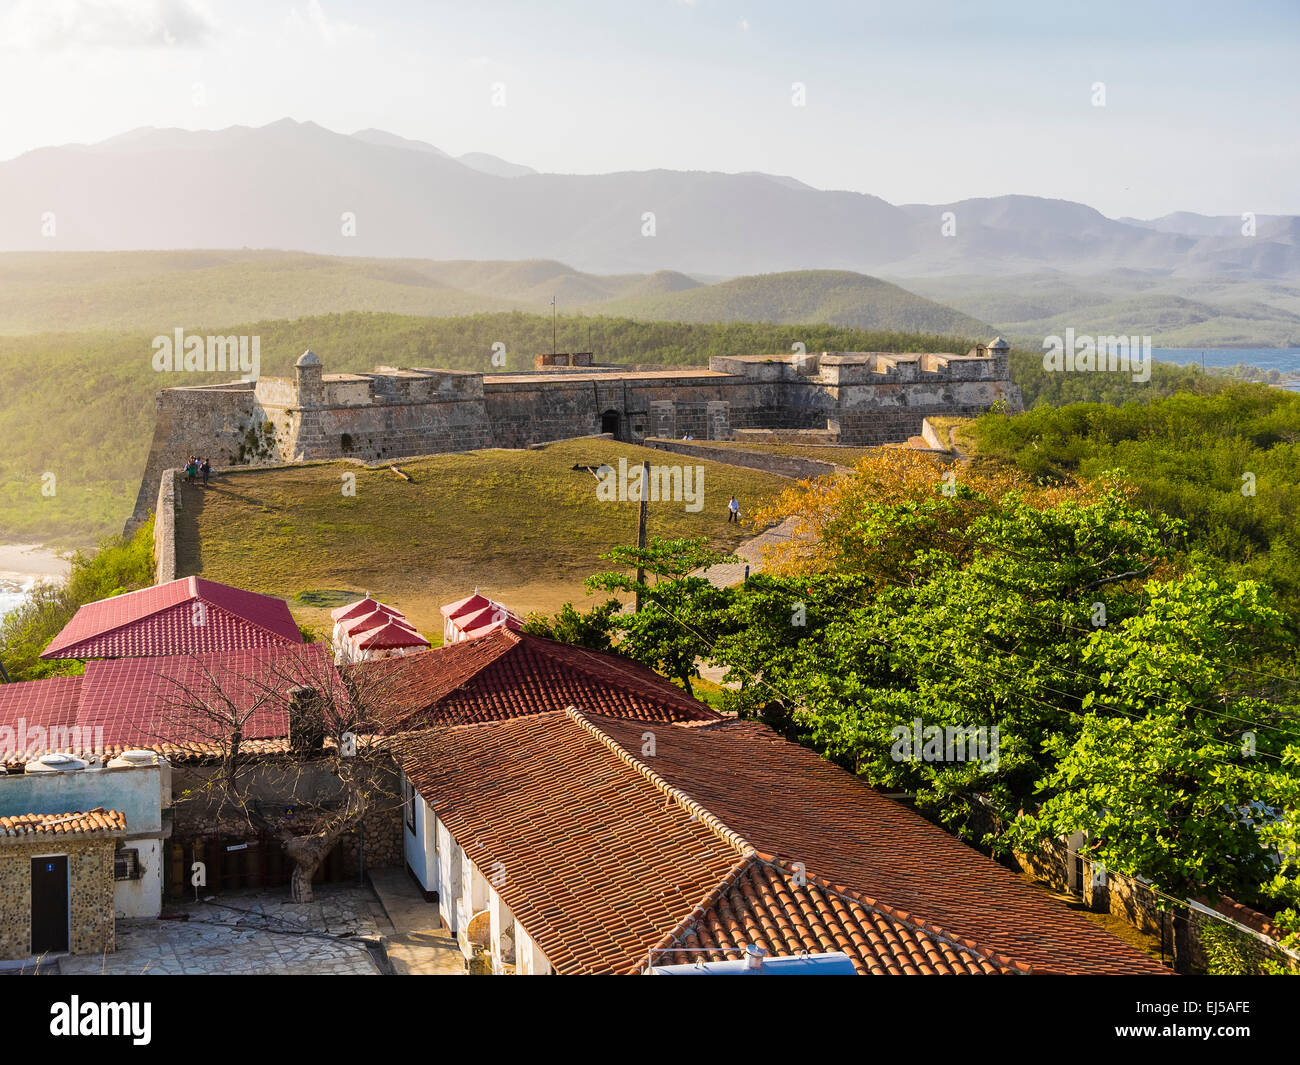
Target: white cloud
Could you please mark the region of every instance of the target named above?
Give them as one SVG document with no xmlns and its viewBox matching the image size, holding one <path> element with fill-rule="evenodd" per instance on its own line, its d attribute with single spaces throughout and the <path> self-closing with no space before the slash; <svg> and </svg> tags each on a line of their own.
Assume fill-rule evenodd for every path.
<svg viewBox="0 0 1300 1065">
<path fill-rule="evenodd" d="M 18 0 L 10 10 L 0 18 L 0 47 L 24 50 L 54 50 L 71 47 L 106 48 L 160 48 L 201 44 L 210 37 L 213 27 L 209 14 L 196 0 Z"/>
<path fill-rule="evenodd" d="M 346 45 L 361 39 L 368 38 L 372 35 L 360 27 L 337 18 L 332 18 L 326 14 L 319 0 L 309 0 L 301 11 L 296 7 L 291 9 L 285 21 L 290 30 L 301 33 L 314 32 L 326 46 Z"/>
</svg>

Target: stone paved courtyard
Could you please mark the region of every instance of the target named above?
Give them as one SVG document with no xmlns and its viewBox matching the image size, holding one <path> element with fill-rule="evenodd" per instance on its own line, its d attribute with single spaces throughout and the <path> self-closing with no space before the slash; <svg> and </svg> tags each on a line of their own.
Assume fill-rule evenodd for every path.
<svg viewBox="0 0 1300 1065">
<path fill-rule="evenodd" d="M 370 975 L 381 971 L 362 939 L 374 940 L 393 931 L 381 905 L 370 888 L 353 885 L 325 885 L 316 887 L 314 903 L 295 904 L 283 893 L 236 891 L 212 897 L 211 902 L 169 900 L 164 912 L 188 915 L 189 920 L 119 920 L 116 926 L 117 952 L 103 956 L 67 956 L 57 961 L 60 974 L 143 974 L 166 975 L 217 974 L 271 974 Z"/>
</svg>

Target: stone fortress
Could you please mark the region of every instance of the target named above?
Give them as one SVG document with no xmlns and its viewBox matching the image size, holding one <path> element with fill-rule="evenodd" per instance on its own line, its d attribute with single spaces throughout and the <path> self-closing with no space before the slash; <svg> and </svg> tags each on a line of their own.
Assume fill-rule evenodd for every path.
<svg viewBox="0 0 1300 1065">
<path fill-rule="evenodd" d="M 592 364 L 590 353 L 539 355 L 534 372 L 498 374 L 380 366 L 370 373 L 324 374 L 320 357 L 308 350 L 297 360 L 294 377 L 164 389 L 158 393 L 154 436 L 129 530 L 145 520 L 154 506 L 163 471 L 183 464 L 189 455 L 207 456 L 216 467 L 352 458 L 372 463 L 425 454 L 489 448 L 521 448 L 541 442 L 601 433 L 634 443 L 649 437 L 723 440 L 739 428 L 815 432 L 817 442 L 862 445 L 903 441 L 919 432 L 926 416 L 981 413 L 998 402 L 1019 410 L 1020 392 L 1010 381 L 1008 344 L 999 338 L 966 354 L 855 352 L 712 357 L 708 367 L 639 372 Z"/>
</svg>

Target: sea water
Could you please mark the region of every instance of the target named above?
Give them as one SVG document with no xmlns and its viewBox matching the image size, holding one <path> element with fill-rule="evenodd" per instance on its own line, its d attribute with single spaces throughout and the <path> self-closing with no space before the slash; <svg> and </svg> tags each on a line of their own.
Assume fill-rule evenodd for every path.
<svg viewBox="0 0 1300 1065">
<path fill-rule="evenodd" d="M 1300 348 L 1260 348 L 1212 349 L 1208 348 L 1176 349 L 1153 348 L 1151 355 L 1156 361 L 1186 365 L 1192 364 L 1219 367 L 1231 367 L 1242 364 L 1268 370 L 1275 369 L 1280 372 L 1300 371 Z M 1284 388 L 1300 392 L 1300 381 L 1285 382 Z"/>
</svg>

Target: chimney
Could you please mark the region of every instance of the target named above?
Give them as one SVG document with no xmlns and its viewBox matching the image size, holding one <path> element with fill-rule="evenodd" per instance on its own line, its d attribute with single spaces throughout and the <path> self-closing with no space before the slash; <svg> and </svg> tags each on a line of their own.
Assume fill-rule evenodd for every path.
<svg viewBox="0 0 1300 1065">
<path fill-rule="evenodd" d="M 294 754 L 305 755 L 317 753 L 323 748 L 324 726 L 318 691 L 310 687 L 296 686 L 288 690 L 289 705 L 288 715 L 289 745 Z"/>
<path fill-rule="evenodd" d="M 760 971 L 763 967 L 763 959 L 767 952 L 764 948 L 756 944 L 748 944 L 745 949 L 744 966 L 747 971 Z"/>
</svg>

